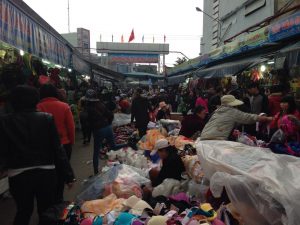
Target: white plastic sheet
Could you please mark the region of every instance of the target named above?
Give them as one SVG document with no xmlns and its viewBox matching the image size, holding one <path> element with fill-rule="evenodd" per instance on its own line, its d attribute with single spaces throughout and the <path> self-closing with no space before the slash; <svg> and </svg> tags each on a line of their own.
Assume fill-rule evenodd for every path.
<svg viewBox="0 0 300 225">
<path fill-rule="evenodd" d="M 292 156 L 274 154 L 269 150 L 256 147 L 251 147 L 240 143 L 225 141 L 200 141 L 196 143 L 197 151 L 199 157 L 206 176 L 210 181 L 210 187 L 215 197 L 219 197 L 224 186 L 228 195 L 233 204 L 242 216 L 246 225 L 300 225 L 300 178 L 299 174 L 300 168 L 300 159 Z"/>
<path fill-rule="evenodd" d="M 127 125 L 131 123 L 131 114 L 117 113 L 114 114 L 114 119 L 112 123 L 113 128 L 114 127 Z"/>
</svg>

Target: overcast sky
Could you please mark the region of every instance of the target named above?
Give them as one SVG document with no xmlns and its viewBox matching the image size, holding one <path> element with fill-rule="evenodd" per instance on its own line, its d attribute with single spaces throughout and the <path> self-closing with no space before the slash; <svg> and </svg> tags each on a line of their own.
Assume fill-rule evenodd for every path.
<svg viewBox="0 0 300 225">
<path fill-rule="evenodd" d="M 136 38 L 134 42 L 142 42 L 142 36 L 145 35 L 145 42 L 153 43 L 153 35 L 156 43 L 163 43 L 163 38 L 166 34 L 167 41 L 170 45 L 170 50 L 175 51 L 181 51 L 190 58 L 197 57 L 200 51 L 200 38 L 202 34 L 203 15 L 195 10 L 196 6 L 203 6 L 203 0 L 70 0 L 70 10 L 71 32 L 75 32 L 78 27 L 82 27 L 91 30 L 91 48 L 96 48 L 96 41 L 100 41 L 100 33 L 102 36 L 102 41 L 111 41 L 114 34 L 114 42 L 120 42 L 122 33 L 127 42 L 132 29 L 134 28 Z M 60 33 L 68 33 L 67 0 L 53 0 L 49 1 L 41 0 L 23 0 Z M 170 54 L 167 58 L 167 66 L 171 66 L 177 57 L 181 57 L 181 55 L 175 54 Z"/>
</svg>

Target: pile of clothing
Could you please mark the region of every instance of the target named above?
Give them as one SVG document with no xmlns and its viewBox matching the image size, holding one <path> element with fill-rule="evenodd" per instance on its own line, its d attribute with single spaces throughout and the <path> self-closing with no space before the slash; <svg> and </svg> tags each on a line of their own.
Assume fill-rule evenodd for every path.
<svg viewBox="0 0 300 225">
<path fill-rule="evenodd" d="M 128 140 L 135 131 L 135 129 L 128 125 L 123 125 L 125 126 L 114 127 L 115 140 L 116 144 L 123 144 L 128 142 Z"/>
<path fill-rule="evenodd" d="M 73 205 L 65 210 L 66 217 L 64 223 L 66 225 L 147 225 L 201 225 L 222 225 L 237 224 L 239 214 L 231 213 L 236 211 L 230 206 L 222 206 L 217 213 L 209 203 L 204 203 L 202 204 L 190 198 L 184 193 L 179 193 L 179 194 L 167 197 L 161 196 L 154 198 L 147 202 L 134 195 L 126 199 L 117 197 L 116 195 L 112 194 L 102 199 L 93 200 L 84 202 L 81 206 L 77 205 Z M 73 208 L 75 208 L 76 213 L 75 214 Z"/>
<path fill-rule="evenodd" d="M 161 128 L 157 129 L 154 129 L 148 130 L 146 135 L 138 142 L 138 149 L 150 151 L 152 151 L 154 147 L 157 140 L 163 139 L 167 139 L 171 145 L 175 146 L 177 149 L 182 150 L 184 149 L 184 146 L 190 144 L 190 145 L 194 145 L 195 142 L 192 140 L 183 136 L 169 136 L 166 130 L 167 129 Z"/>
<path fill-rule="evenodd" d="M 256 147 L 260 147 L 267 148 L 267 143 L 261 140 L 258 140 L 256 137 L 243 132 L 241 132 L 238 130 L 234 130 L 232 134 L 232 138 L 238 142 L 246 145 Z"/>
<path fill-rule="evenodd" d="M 86 201 L 93 200 L 105 197 L 114 194 L 119 198 L 127 198 L 133 195 L 141 197 L 142 195 L 142 191 L 141 186 L 149 184 L 150 180 L 146 178 L 147 174 L 143 171 L 134 167 L 122 164 L 115 164 L 105 170 L 105 167 L 102 173 L 94 178 L 87 182 L 83 188 L 83 190 L 77 197 L 77 202 L 82 203 Z"/>
</svg>

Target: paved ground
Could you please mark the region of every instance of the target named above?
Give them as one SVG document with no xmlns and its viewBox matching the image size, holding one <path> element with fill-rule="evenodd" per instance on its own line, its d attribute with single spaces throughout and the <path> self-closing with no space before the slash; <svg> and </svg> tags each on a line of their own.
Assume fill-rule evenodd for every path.
<svg viewBox="0 0 300 225">
<path fill-rule="evenodd" d="M 91 175 L 93 175 L 92 164 L 87 164 L 87 161 L 90 161 L 92 158 L 92 144 L 88 146 L 83 146 L 80 136 L 78 135 L 77 141 L 74 147 L 71 162 L 73 168 L 76 175 L 77 182 L 76 183 L 72 190 L 65 190 L 65 199 L 71 201 L 75 198 L 75 197 L 80 191 L 82 187 L 82 182 Z M 0 198 L 0 225 L 11 225 L 14 217 L 15 211 L 15 205 L 13 199 L 9 198 Z M 35 212 L 32 217 L 30 225 L 37 225 L 37 216 Z"/>
</svg>

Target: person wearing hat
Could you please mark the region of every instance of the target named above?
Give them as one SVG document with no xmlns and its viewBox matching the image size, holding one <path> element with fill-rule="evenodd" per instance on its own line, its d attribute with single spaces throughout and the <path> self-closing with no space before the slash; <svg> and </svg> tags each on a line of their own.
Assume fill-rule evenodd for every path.
<svg viewBox="0 0 300 225">
<path fill-rule="evenodd" d="M 232 95 L 226 95 L 221 98 L 221 105 L 214 113 L 211 117 L 209 121 L 204 128 L 201 134 L 201 140 L 228 140 L 234 128 L 237 124 L 253 124 L 257 122 L 268 122 L 272 121 L 272 117 L 261 116 L 254 114 L 245 113 L 241 111 L 236 108 L 237 107 L 244 104 L 243 102 L 237 99 Z"/>
<path fill-rule="evenodd" d="M 98 175 L 99 158 L 99 154 L 102 148 L 102 143 L 105 138 L 112 149 L 117 150 L 127 145 L 116 145 L 114 136 L 112 128 L 112 122 L 114 118 L 113 112 L 107 109 L 105 105 L 101 103 L 97 95 L 96 91 L 89 89 L 86 93 L 85 98 L 88 115 L 88 121 L 93 134 L 94 140 L 94 146 L 93 161 L 94 173 Z"/>
<path fill-rule="evenodd" d="M 158 153 L 159 156 L 162 161 L 162 166 L 160 170 L 161 171 L 158 171 L 154 169 L 149 172 L 150 178 L 152 182 L 152 186 L 155 187 L 161 184 L 165 179 L 170 178 L 177 180 L 182 180 L 181 175 L 185 170 L 185 168 L 183 162 L 181 158 L 177 153 L 177 149 L 169 144 L 168 140 L 164 139 L 159 139 L 156 143 L 154 149 L 151 153 L 151 155 Z"/>
</svg>

